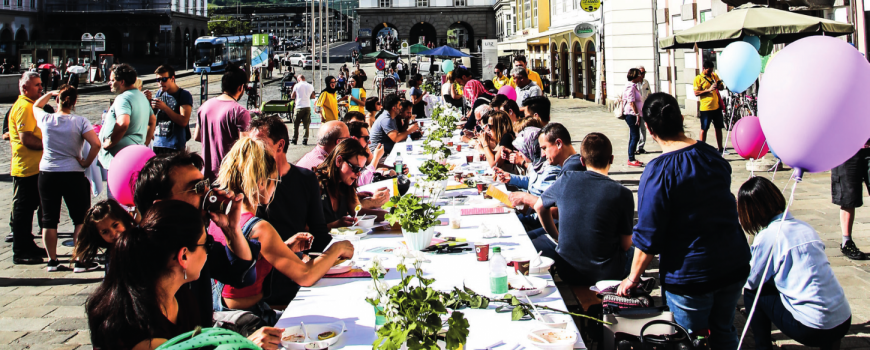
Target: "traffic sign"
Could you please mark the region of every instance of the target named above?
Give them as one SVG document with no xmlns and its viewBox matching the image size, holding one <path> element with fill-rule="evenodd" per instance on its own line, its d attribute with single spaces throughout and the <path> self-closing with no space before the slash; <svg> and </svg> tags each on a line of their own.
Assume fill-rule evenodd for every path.
<svg viewBox="0 0 870 350">
<path fill-rule="evenodd" d="M 102 33 L 96 33 L 94 36 L 94 40 L 104 40 L 106 39 L 104 34 Z"/>
<path fill-rule="evenodd" d="M 379 59 L 376 60 L 376 67 L 379 71 L 383 71 L 385 69 L 386 65 L 386 63 L 384 59 L 379 58 Z"/>
<path fill-rule="evenodd" d="M 93 36 L 89 33 L 84 33 L 81 38 L 82 41 L 88 41 L 93 40 Z"/>
<path fill-rule="evenodd" d="M 253 46 L 268 46 L 269 44 L 269 35 L 267 34 L 254 34 L 253 37 Z"/>
</svg>

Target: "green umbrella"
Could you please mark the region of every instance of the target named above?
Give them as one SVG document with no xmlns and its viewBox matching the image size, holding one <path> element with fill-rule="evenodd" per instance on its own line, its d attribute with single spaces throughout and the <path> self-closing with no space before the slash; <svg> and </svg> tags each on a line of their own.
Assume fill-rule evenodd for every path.
<svg viewBox="0 0 870 350">
<path fill-rule="evenodd" d="M 398 57 L 398 55 L 390 52 L 389 51 L 385 51 L 381 50 L 383 51 L 378 51 L 370 53 L 365 55 L 365 57 L 374 58 L 386 58 L 384 59 L 394 58 Z"/>
<path fill-rule="evenodd" d="M 429 49 L 427 46 L 420 44 L 413 44 L 415 45 L 411 45 L 409 49 L 411 54 L 416 54 L 420 52 L 425 51 Z"/>
<path fill-rule="evenodd" d="M 820 35 L 838 36 L 852 33 L 854 28 L 849 24 L 771 8 L 744 6 L 686 30 L 679 32 L 675 35 L 659 40 L 659 44 L 662 49 L 684 48 L 690 49 L 696 46 L 700 48 L 722 48 L 735 41 L 740 41 L 746 36 L 767 36 L 774 43 L 789 43 L 807 36 Z"/>
</svg>

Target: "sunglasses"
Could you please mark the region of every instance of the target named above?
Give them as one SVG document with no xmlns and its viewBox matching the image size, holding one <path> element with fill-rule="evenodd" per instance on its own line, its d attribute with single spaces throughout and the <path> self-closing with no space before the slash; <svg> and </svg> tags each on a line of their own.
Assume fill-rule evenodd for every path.
<svg viewBox="0 0 870 350">
<path fill-rule="evenodd" d="M 182 193 L 186 193 L 191 192 L 198 195 L 206 193 L 206 191 L 210 188 L 210 184 L 209 179 L 205 178 L 194 184 L 193 188 L 185 191 L 182 191 Z"/>
<path fill-rule="evenodd" d="M 168 77 L 159 77 L 155 79 L 157 80 L 155 81 L 162 83 L 166 82 L 172 78 Z"/>
<path fill-rule="evenodd" d="M 207 255 L 210 251 L 215 241 L 213 237 L 209 234 L 206 233 L 206 242 L 203 244 L 199 244 L 195 245 L 198 247 L 201 246 L 205 248 L 205 251 Z"/>
<path fill-rule="evenodd" d="M 357 166 L 355 165 L 346 160 L 344 160 L 354 173 L 359 174 L 364 168 L 365 167 Z"/>
</svg>

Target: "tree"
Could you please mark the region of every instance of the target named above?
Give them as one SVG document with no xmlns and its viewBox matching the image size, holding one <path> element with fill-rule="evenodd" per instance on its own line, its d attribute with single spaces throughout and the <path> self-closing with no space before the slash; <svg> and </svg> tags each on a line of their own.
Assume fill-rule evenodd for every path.
<svg viewBox="0 0 870 350">
<path fill-rule="evenodd" d="M 227 16 L 215 16 L 210 19 L 208 26 L 209 31 L 214 33 L 214 35 L 223 35 L 227 34 L 232 35 L 245 35 L 250 33 L 250 22 L 243 22 L 237 19 Z"/>
</svg>

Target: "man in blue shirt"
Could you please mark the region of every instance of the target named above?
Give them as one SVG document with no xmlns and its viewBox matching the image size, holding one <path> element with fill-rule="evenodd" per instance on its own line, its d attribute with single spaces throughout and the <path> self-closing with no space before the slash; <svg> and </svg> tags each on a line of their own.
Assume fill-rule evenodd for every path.
<svg viewBox="0 0 870 350">
<path fill-rule="evenodd" d="M 181 88 L 176 84 L 175 71 L 171 66 L 161 65 L 156 70 L 157 81 L 160 86 L 155 98 L 151 100 L 150 91 L 146 91 L 145 95 L 149 98 L 157 119 L 157 124 L 154 135 L 153 151 L 157 154 L 175 152 L 185 149 L 186 143 L 190 137 L 189 122 L 192 111 L 193 98 L 187 90 Z"/>
<path fill-rule="evenodd" d="M 543 226 L 551 237 L 557 242 L 554 258 L 560 277 L 571 286 L 590 286 L 602 280 L 619 280 L 624 276 L 627 257 L 625 253 L 632 244 L 631 238 L 634 213 L 634 199 L 630 190 L 607 176 L 613 161 L 612 144 L 604 134 L 592 133 L 585 137 L 581 145 L 581 159 L 588 171 L 569 171 L 562 175 L 543 195 L 534 205 Z M 560 222 L 561 232 L 555 225 L 551 211 L 553 207 L 558 207 L 562 214 Z"/>
</svg>

